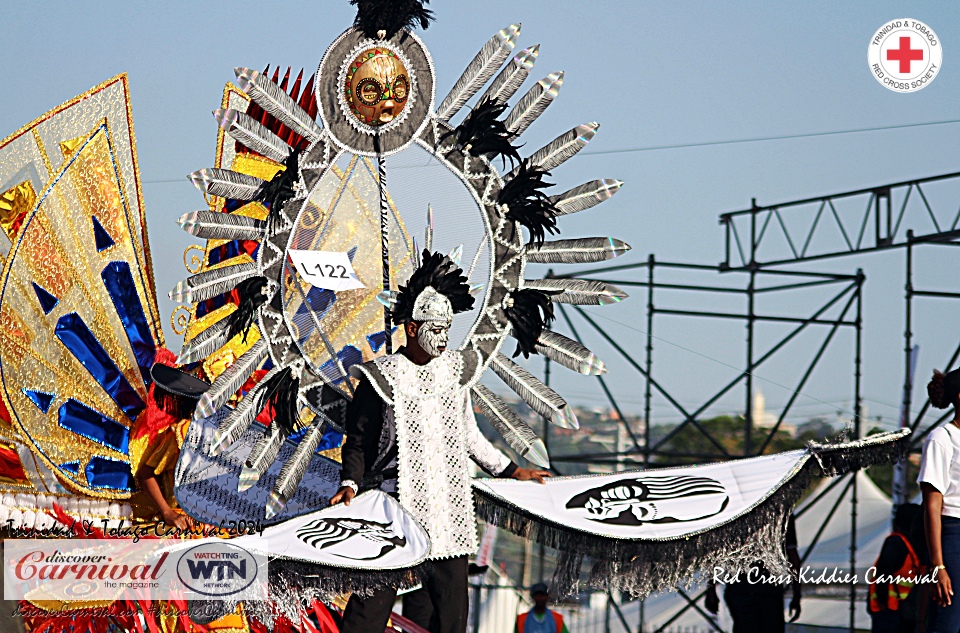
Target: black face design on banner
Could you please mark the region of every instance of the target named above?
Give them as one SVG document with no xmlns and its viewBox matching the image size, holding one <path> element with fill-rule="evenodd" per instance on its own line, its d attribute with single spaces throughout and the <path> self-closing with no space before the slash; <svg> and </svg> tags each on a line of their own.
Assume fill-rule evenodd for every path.
<svg viewBox="0 0 960 633">
<path fill-rule="evenodd" d="M 683 475 L 624 479 L 585 491 L 571 498 L 566 505 L 567 509 L 584 508 L 590 520 L 611 524 L 637 526 L 647 523 L 667 523 L 693 521 L 715 515 L 722 511 L 730 501 L 723 484 L 711 478 Z"/>
<path fill-rule="evenodd" d="M 334 555 L 355 560 L 376 560 L 398 547 L 402 548 L 406 546 L 406 537 L 395 534 L 391 528 L 392 524 L 352 518 L 326 518 L 315 520 L 298 529 L 296 533 L 297 537 L 308 545 L 318 549 L 323 549 L 337 545 L 358 536 L 381 546 L 379 552 L 372 556 L 358 556 L 342 553 L 330 552 Z M 359 543 L 357 549 L 364 548 Z"/>
</svg>

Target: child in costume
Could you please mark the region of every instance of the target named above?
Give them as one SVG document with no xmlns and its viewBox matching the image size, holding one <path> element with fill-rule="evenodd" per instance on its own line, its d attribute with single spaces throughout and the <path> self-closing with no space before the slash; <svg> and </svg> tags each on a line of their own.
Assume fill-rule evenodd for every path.
<svg viewBox="0 0 960 633">
<path fill-rule="evenodd" d="M 468 390 L 484 368 L 476 351 L 446 349 L 454 313 L 470 310 L 474 301 L 462 272 L 446 255 L 424 251 L 423 262 L 400 292 L 391 318 L 404 328 L 407 344 L 396 353 L 350 368 L 361 381 L 347 412 L 347 438 L 342 450 L 343 465 L 341 487 L 330 503 L 349 502 L 359 490 L 377 488 L 399 496 L 400 503 L 421 523 L 431 538 L 431 570 L 424 584 L 434 606 L 430 622 L 416 622 L 433 633 L 455 633 L 466 631 L 468 556 L 478 549 L 468 456 L 490 475 L 542 482 L 549 472 L 518 467 L 484 438 L 477 427 Z M 353 594 L 345 611 L 342 633 L 383 630 L 396 597 L 396 589 L 385 589 L 365 598 Z"/>
</svg>

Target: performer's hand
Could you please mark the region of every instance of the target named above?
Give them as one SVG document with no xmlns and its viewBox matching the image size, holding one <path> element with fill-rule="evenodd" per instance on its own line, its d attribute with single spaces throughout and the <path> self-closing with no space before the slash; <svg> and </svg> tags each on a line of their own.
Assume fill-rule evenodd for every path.
<svg viewBox="0 0 960 633">
<path fill-rule="evenodd" d="M 799 619 L 801 612 L 801 596 L 798 585 L 794 590 L 793 596 L 789 606 L 790 620 L 791 623 Z"/>
<path fill-rule="evenodd" d="M 192 522 L 189 517 L 184 514 L 174 511 L 172 509 L 162 515 L 162 519 L 165 524 L 172 526 L 182 531 L 188 530 L 191 526 Z"/>
<path fill-rule="evenodd" d="M 544 477 L 552 477 L 552 474 L 545 470 L 538 470 L 518 467 L 511 477 L 514 479 L 523 481 L 528 480 L 535 480 L 541 484 L 545 484 Z"/>
<path fill-rule="evenodd" d="M 939 565 L 937 573 L 937 580 L 936 587 L 934 591 L 934 601 L 941 606 L 950 606 L 953 593 L 951 580 L 944 567 Z"/>
<path fill-rule="evenodd" d="M 711 583 L 707 589 L 704 600 L 704 606 L 708 613 L 715 615 L 719 612 L 719 599 L 715 584 Z"/>
<path fill-rule="evenodd" d="M 342 501 L 348 507 L 356 494 L 352 488 L 348 486 L 343 486 L 330 500 L 330 505 L 336 505 Z"/>
</svg>

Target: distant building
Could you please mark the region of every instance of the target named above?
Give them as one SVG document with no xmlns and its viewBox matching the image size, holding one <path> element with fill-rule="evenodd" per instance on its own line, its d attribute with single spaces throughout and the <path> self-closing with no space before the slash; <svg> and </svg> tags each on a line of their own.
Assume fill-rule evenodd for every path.
<svg viewBox="0 0 960 633">
<path fill-rule="evenodd" d="M 760 389 L 756 389 L 753 399 L 752 421 L 754 428 L 772 428 L 777 422 L 779 416 L 775 414 L 766 412 L 765 397 Z M 780 425 L 779 430 L 784 431 L 790 435 L 794 435 L 796 431 L 796 426 L 785 421 Z"/>
</svg>

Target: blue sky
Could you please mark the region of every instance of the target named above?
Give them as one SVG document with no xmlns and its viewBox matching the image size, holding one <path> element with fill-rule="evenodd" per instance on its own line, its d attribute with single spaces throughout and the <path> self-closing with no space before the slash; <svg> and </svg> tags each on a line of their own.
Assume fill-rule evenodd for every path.
<svg viewBox="0 0 960 633">
<path fill-rule="evenodd" d="M 542 45 L 533 80 L 559 69 L 567 73 L 559 99 L 523 138 L 529 152 L 576 124 L 596 120 L 603 125 L 587 151 L 555 171 L 558 192 L 594 178 L 619 178 L 627 184 L 612 201 L 561 222 L 565 236 L 612 235 L 632 244 L 634 250 L 618 262 L 643 261 L 649 252 L 664 260 L 717 264 L 724 253 L 718 213 L 747 207 L 754 196 L 761 205 L 960 170 L 960 123 L 852 134 L 687 148 L 607 153 L 616 150 L 902 125 L 960 119 L 960 13 L 948 2 L 775 3 L 504 1 L 467 2 L 433 2 L 438 20 L 421 36 L 434 57 L 440 98 L 492 33 L 513 22 L 523 23 L 519 46 Z M 0 114 L 0 136 L 118 72 L 129 72 L 142 177 L 158 285 L 162 294 L 184 276 L 180 254 L 192 241 L 174 225 L 175 217 L 202 206 L 202 197 L 183 176 L 213 161 L 216 127 L 211 115 L 235 66 L 290 65 L 314 70 L 328 44 L 352 21 L 353 9 L 345 0 L 315 0 L 311 2 L 4 3 L 0 8 L 5 41 L 0 53 L 7 82 Z M 864 325 L 864 390 L 870 415 L 895 420 L 902 379 L 903 255 L 896 252 L 808 265 L 802 268 L 866 274 Z M 658 316 L 654 359 L 657 376 L 683 404 L 694 404 L 732 376 L 745 357 L 742 325 Z M 875 30 L 893 17 L 923 20 L 938 33 L 944 50 L 943 69 L 930 87 L 913 94 L 895 94 L 875 82 L 867 63 L 867 46 Z M 852 333 L 839 334 L 799 398 L 796 419 L 849 407 L 852 390 Z M 920 379 L 942 364 L 957 342 L 955 308 L 947 301 L 919 300 L 916 307 Z M 802 373 L 820 338 L 804 336 L 756 374 L 770 409 L 789 398 L 787 386 Z M 643 352 L 646 297 L 639 291 L 621 305 L 593 309 L 613 336 L 639 358 Z M 642 386 L 637 375 L 580 320 L 576 325 L 611 367 L 610 385 L 628 411 L 640 411 Z M 954 250 L 924 250 L 918 256 L 917 269 L 926 288 L 958 291 Z M 600 406 L 605 402 L 596 380 L 554 370 L 554 384 L 574 402 Z M 799 294 L 762 305 L 770 314 L 805 312 L 816 298 Z M 654 406 L 655 421 L 676 421 L 677 414 L 660 398 Z M 743 408 L 739 392 L 714 406 L 716 413 Z M 713 298 L 676 297 L 680 304 L 710 308 Z M 761 347 L 784 331 L 771 326 L 760 335 Z M 168 315 L 173 306 L 163 296 L 160 309 Z M 731 282 L 716 276 L 697 280 Z"/>
</svg>

